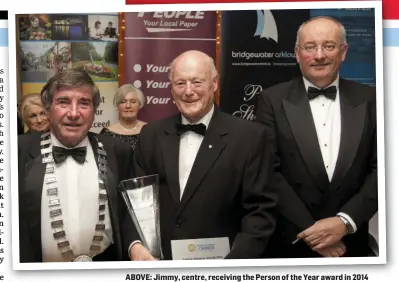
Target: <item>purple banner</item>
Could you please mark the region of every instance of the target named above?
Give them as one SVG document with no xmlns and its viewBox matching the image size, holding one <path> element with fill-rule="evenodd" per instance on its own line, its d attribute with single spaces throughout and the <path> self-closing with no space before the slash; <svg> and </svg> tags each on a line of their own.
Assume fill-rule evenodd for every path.
<svg viewBox="0 0 399 282">
<path fill-rule="evenodd" d="M 181 53 L 188 50 L 198 50 L 206 53 L 210 56 L 215 59 L 216 55 L 216 12 L 192 11 L 181 12 L 177 11 L 170 11 L 168 12 L 152 12 L 126 13 L 125 16 L 125 69 L 126 79 L 125 83 L 130 83 L 143 91 L 146 97 L 146 104 L 140 112 L 140 119 L 147 122 L 155 121 L 178 112 L 173 100 L 171 93 L 171 87 L 168 76 L 169 65 L 173 59 Z"/>
</svg>

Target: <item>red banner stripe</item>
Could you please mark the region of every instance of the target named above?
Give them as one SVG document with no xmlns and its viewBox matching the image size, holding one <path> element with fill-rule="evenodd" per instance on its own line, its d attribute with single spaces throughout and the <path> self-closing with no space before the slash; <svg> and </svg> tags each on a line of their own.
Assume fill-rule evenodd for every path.
<svg viewBox="0 0 399 282">
<path fill-rule="evenodd" d="M 269 2 L 311 2 L 326 1 L 324 0 L 271 0 L 267 1 L 263 0 L 246 0 L 248 1 L 242 0 L 210 0 L 206 1 L 200 0 L 180 0 L 176 1 L 170 0 L 125 0 L 127 4 L 184 4 L 207 3 L 238 3 L 253 2 L 251 3 L 260 2 L 264 2 L 262 3 Z M 383 18 L 392 20 L 399 19 L 399 0 L 382 0 L 383 4 Z M 334 0 L 337 1 L 347 1 L 345 0 Z M 354 0 L 359 1 L 361 0 Z"/>
</svg>

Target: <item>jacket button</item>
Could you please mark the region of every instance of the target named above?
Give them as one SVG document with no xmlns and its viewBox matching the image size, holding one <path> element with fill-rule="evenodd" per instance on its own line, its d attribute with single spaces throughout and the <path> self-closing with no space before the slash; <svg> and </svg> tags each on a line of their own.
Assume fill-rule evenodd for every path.
<svg viewBox="0 0 399 282">
<path fill-rule="evenodd" d="M 177 222 L 176 220 L 176 227 L 180 227 L 182 223 L 179 219 Z"/>
</svg>

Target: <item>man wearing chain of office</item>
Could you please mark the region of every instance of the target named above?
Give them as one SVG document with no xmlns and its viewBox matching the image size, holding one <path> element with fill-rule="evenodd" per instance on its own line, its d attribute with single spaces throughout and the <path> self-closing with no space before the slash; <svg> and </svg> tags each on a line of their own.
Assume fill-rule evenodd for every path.
<svg viewBox="0 0 399 282">
<path fill-rule="evenodd" d="M 122 242 L 129 241 L 129 237 L 124 235 L 122 226 L 134 223 L 128 218 L 126 207 L 116 188 L 120 181 L 134 177 L 134 172 L 132 162 L 134 158 L 130 147 L 110 137 L 89 132 L 94 119 L 95 112 L 100 102 L 100 92 L 88 74 L 80 70 L 68 70 L 57 74 L 48 81 L 41 93 L 43 103 L 47 109 L 50 120 L 50 128 L 49 132 L 21 136 L 18 141 L 19 175 L 19 208 L 20 262 L 113 261 L 128 260 L 128 249 Z"/>
</svg>

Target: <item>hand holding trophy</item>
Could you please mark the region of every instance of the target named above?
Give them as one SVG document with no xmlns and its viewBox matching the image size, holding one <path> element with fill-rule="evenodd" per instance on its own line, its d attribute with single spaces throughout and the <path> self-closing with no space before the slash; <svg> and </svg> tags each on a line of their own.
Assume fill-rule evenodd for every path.
<svg viewBox="0 0 399 282">
<path fill-rule="evenodd" d="M 163 255 L 161 245 L 159 207 L 159 178 L 157 174 L 156 175 L 152 175 L 130 179 L 121 182 L 119 186 L 120 191 L 126 204 L 130 215 L 140 237 L 142 244 L 135 244 L 131 247 L 136 249 L 135 253 L 139 253 L 140 260 L 152 260 L 151 256 L 157 259 L 163 259 Z M 147 249 L 150 254 L 146 253 Z M 131 257 L 135 260 L 134 256 Z"/>
</svg>

